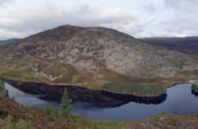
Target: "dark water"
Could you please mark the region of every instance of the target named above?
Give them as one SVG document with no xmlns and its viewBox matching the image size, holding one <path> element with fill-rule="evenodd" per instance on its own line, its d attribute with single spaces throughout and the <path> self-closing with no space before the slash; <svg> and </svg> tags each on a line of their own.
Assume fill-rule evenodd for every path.
<svg viewBox="0 0 198 129">
<path fill-rule="evenodd" d="M 162 113 L 175 114 L 189 115 L 194 114 L 198 114 L 198 97 L 191 92 L 191 85 L 189 84 L 182 84 L 168 89 L 167 93 L 167 97 L 165 101 L 159 104 L 148 104 L 132 102 L 129 103 L 118 107 L 110 108 L 103 108 L 95 107 L 87 103 L 76 103 L 73 105 L 73 109 L 72 113 L 78 115 L 85 117 L 89 119 L 110 120 L 136 120 L 148 118 L 148 117 Z M 15 99 L 18 102 L 23 105 L 27 106 L 31 106 L 41 108 L 54 108 L 58 109 L 61 105 L 57 103 L 44 101 L 37 98 L 39 96 L 31 95 L 22 92 L 8 84 L 6 84 L 6 87 L 8 91 L 10 97 Z"/>
</svg>

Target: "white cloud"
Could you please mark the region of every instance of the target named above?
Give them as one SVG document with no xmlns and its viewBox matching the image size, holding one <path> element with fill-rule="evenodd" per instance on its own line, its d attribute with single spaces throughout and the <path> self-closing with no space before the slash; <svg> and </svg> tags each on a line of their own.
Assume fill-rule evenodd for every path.
<svg viewBox="0 0 198 129">
<path fill-rule="evenodd" d="M 0 0 L 0 7 L 4 6 L 6 4 L 11 2 L 13 0 Z"/>
<path fill-rule="evenodd" d="M 0 0 L 0 5 L 5 5 L 0 8 L 0 39 L 7 38 L 18 37 L 22 37 L 27 36 L 40 31 L 51 28 L 61 25 L 67 24 L 87 26 L 101 26 L 113 28 L 127 33 L 135 36 L 136 37 L 166 36 L 185 36 L 198 35 L 198 14 L 197 16 L 198 8 L 198 0 L 146 0 L 127 0 L 123 1 L 117 0 L 108 0 L 110 1 L 102 0 L 98 1 L 84 0 L 78 0 L 78 3 L 71 0 L 36 0 L 32 1 L 22 0 L 13 0 L 11 3 L 10 0 Z"/>
<path fill-rule="evenodd" d="M 81 5 L 83 6 L 73 7 L 66 6 L 63 8 L 58 8 L 58 7 L 53 10 L 49 10 L 49 8 L 44 8 L 40 10 L 36 11 L 37 10 L 31 10 L 30 9 L 28 13 L 23 13 L 19 12 L 9 16 L 9 18 L 7 17 L 0 19 L 0 28 L 3 28 L 8 30 L 12 32 L 19 32 L 24 36 L 26 36 L 43 30 L 52 28 L 60 25 L 67 24 L 77 25 L 84 26 L 100 26 L 113 27 L 123 29 L 128 24 L 132 24 L 135 20 L 134 15 L 130 12 L 126 10 L 118 8 L 101 9 L 97 7 L 92 7 L 88 5 Z"/>
</svg>

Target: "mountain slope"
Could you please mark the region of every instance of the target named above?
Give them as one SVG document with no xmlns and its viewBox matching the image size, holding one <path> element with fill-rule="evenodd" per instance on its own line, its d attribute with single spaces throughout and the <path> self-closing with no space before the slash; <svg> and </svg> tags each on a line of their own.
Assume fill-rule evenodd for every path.
<svg viewBox="0 0 198 129">
<path fill-rule="evenodd" d="M 85 85 L 94 86 L 96 87 L 101 85 L 108 81 L 116 81 L 131 82 L 134 80 L 167 79 L 186 79 L 186 80 L 197 77 L 198 64 L 197 57 L 175 51 L 170 50 L 163 47 L 154 45 L 140 41 L 128 35 L 114 30 L 97 27 L 92 27 L 88 28 L 71 26 L 62 26 L 57 28 L 45 31 L 21 40 L 14 44 L 10 44 L 1 48 L 0 57 L 1 55 L 0 64 L 0 74 L 2 77 L 13 78 L 21 80 L 50 82 L 65 83 L 79 83 Z"/>
<path fill-rule="evenodd" d="M 2 45 L 6 45 L 12 43 L 14 43 L 18 41 L 18 39 L 14 38 L 13 39 L 5 40 L 0 41 L 0 47 Z"/>
<path fill-rule="evenodd" d="M 144 38 L 139 40 L 143 40 L 143 41 L 151 43 L 155 45 L 160 45 L 165 47 L 169 49 L 175 50 L 186 53 L 193 54 L 198 54 L 198 37 L 190 37 L 180 38 L 176 38 L 172 37 L 174 38 Z"/>
</svg>

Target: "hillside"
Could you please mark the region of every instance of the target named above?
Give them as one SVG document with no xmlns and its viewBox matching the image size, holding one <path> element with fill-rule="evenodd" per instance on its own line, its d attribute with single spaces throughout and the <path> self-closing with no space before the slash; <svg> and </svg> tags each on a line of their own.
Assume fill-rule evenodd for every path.
<svg viewBox="0 0 198 129">
<path fill-rule="evenodd" d="M 156 45 L 161 45 L 169 49 L 171 49 L 186 53 L 193 54 L 198 54 L 198 37 L 190 37 L 180 38 L 176 38 L 172 37 L 174 38 L 147 38 L 139 39 Z"/>
<path fill-rule="evenodd" d="M 2 45 L 6 45 L 12 43 L 14 43 L 18 41 L 18 39 L 14 38 L 12 39 L 4 40 L 0 40 L 0 47 Z"/>
<path fill-rule="evenodd" d="M 186 81 L 197 78 L 198 64 L 197 56 L 168 49 L 162 46 L 155 45 L 138 40 L 126 34 L 111 29 L 96 27 L 78 27 L 66 25 L 53 29 L 42 32 L 20 40 L 16 43 L 0 47 L 0 77 L 7 78 L 14 80 L 31 81 L 38 81 L 52 83 L 75 83 L 92 88 L 99 88 L 105 83 L 115 81 L 131 83 L 138 80 L 142 82 L 149 82 L 152 80 L 160 82 L 163 80 L 173 80 Z"/>
</svg>

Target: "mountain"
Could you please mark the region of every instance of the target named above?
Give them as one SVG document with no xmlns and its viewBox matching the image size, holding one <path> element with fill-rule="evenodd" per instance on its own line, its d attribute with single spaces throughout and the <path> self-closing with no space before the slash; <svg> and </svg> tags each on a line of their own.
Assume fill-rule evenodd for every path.
<svg viewBox="0 0 198 129">
<path fill-rule="evenodd" d="M 18 40 L 16 43 L 0 47 L 0 77 L 7 78 L 14 80 L 37 81 L 52 83 L 76 83 L 92 88 L 100 88 L 104 83 L 113 81 L 128 82 L 133 82 L 139 80 L 147 82 L 152 80 L 161 82 L 161 80 L 187 80 L 197 78 L 198 64 L 197 56 L 168 49 L 163 46 L 155 45 L 135 39 L 129 35 L 110 29 L 98 27 L 79 27 L 66 25 L 39 33 L 23 39 Z"/>
<path fill-rule="evenodd" d="M 8 44 L 17 42 L 19 40 L 17 38 L 13 38 L 13 39 L 4 40 L 0 41 L 0 46 L 3 45 L 7 45 Z"/>
<path fill-rule="evenodd" d="M 160 45 L 166 47 L 166 48 L 175 50 L 186 53 L 193 54 L 198 54 L 198 37 L 190 37 L 180 38 L 176 38 L 172 37 L 174 38 L 147 38 L 139 39 L 156 45 Z"/>
</svg>

